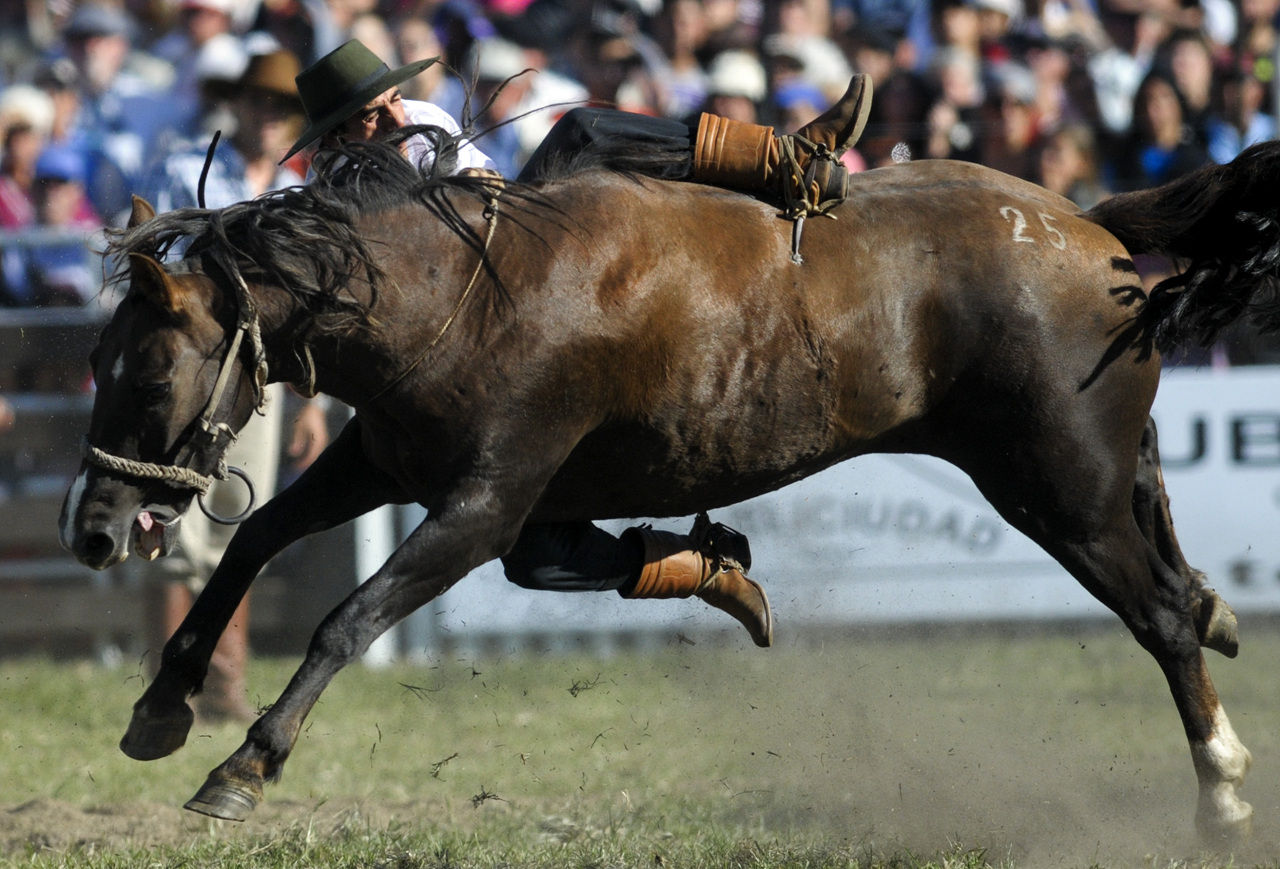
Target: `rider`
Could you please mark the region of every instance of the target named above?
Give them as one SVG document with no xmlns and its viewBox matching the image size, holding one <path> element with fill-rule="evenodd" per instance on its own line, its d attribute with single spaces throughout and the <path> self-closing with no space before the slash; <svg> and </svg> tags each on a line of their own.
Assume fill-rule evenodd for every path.
<svg viewBox="0 0 1280 869">
<path fill-rule="evenodd" d="M 658 145 L 672 157 L 660 173 L 665 178 L 703 182 L 765 193 L 821 211 L 847 195 L 848 173 L 835 158 L 860 135 L 870 106 L 871 81 L 859 74 L 837 105 L 794 135 L 775 136 L 773 129 L 704 113 L 696 125 L 609 109 L 577 108 L 566 113 L 551 130 L 519 176 L 522 181 L 535 181 L 550 158 L 602 140 L 639 140 Z M 751 562 L 746 537 L 700 515 L 688 536 L 642 526 L 626 530 L 619 539 L 586 521 L 526 525 L 512 550 L 502 559 L 508 580 L 527 588 L 563 591 L 617 590 L 625 598 L 697 597 L 739 619 L 759 647 L 773 644 L 772 612 L 763 589 L 744 575 Z M 429 103 L 403 99 L 398 86 L 436 62 L 435 57 L 392 70 L 354 38 L 301 72 L 296 81 L 309 123 L 285 159 L 316 142 L 313 167 L 324 172 L 324 152 L 345 142 L 377 140 L 407 125 L 430 124 L 460 135 L 460 127 L 449 114 Z M 497 175 L 494 163 L 468 140 L 458 148 L 458 173 Z M 401 144 L 402 151 L 415 164 L 432 157 L 431 144 L 422 136 L 413 136 Z"/>
</svg>

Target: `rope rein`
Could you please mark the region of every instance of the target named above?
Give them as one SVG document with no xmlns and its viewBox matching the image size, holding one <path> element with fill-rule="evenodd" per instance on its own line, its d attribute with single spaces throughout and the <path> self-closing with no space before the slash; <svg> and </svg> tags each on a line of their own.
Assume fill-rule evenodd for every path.
<svg viewBox="0 0 1280 869">
<path fill-rule="evenodd" d="M 370 404 L 380 398 L 401 382 L 422 363 L 443 337 L 454 321 L 471 293 L 486 262 L 497 224 L 499 198 L 502 190 L 497 190 L 484 210 L 484 215 L 488 224 L 488 230 L 480 257 L 469 281 L 450 314 L 426 348 L 398 375 L 368 400 L 365 404 Z"/>
<path fill-rule="evenodd" d="M 176 488 L 192 489 L 201 495 L 206 494 L 216 479 L 227 479 L 229 475 L 224 462 L 220 462 L 219 471 L 213 476 L 203 475 L 189 468 L 171 465 L 160 465 L 122 458 L 105 452 L 90 444 L 86 436 L 81 443 L 82 457 L 91 464 L 102 469 L 137 478 L 159 480 Z"/>
</svg>

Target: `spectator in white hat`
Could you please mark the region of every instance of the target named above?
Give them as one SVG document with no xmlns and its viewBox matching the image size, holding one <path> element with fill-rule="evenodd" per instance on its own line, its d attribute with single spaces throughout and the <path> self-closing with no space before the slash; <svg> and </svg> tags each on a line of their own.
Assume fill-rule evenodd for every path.
<svg viewBox="0 0 1280 869">
<path fill-rule="evenodd" d="M 19 230 L 35 223 L 35 213 L 31 197 L 37 159 L 49 138 L 54 118 L 54 106 L 51 97 L 39 89 L 29 85 L 14 85 L 0 92 L 0 213 L 0 230 Z"/>
<path fill-rule="evenodd" d="M 764 67 L 754 54 L 741 50 L 728 50 L 718 53 L 710 64 L 708 72 L 708 95 L 702 111 L 750 124 L 759 123 L 759 106 L 768 94 L 768 86 Z"/>
</svg>

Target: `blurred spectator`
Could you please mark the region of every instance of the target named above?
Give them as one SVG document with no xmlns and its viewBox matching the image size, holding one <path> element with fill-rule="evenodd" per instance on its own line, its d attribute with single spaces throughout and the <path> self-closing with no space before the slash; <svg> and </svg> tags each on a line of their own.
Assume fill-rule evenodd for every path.
<svg viewBox="0 0 1280 869">
<path fill-rule="evenodd" d="M 1253 75 L 1265 85 L 1274 81 L 1276 72 L 1276 62 L 1280 52 L 1280 38 L 1277 34 L 1277 26 L 1280 21 L 1280 0 L 1240 0 L 1241 17 L 1239 38 L 1236 48 L 1239 53 L 1238 61 L 1251 69 Z"/>
<path fill-rule="evenodd" d="M 1071 200 L 1082 210 L 1087 210 L 1109 195 L 1101 177 L 1101 163 L 1094 132 L 1090 126 L 1079 121 L 1066 125 L 1049 135 L 1040 151 L 1038 166 L 1039 174 L 1035 180 L 1047 189 Z"/>
<path fill-rule="evenodd" d="M 773 101 L 779 111 L 777 125 L 780 131 L 787 132 L 795 131 L 814 119 L 823 111 L 826 104 L 824 95 L 816 86 L 804 81 L 792 81 L 775 90 L 772 96 Z"/>
<path fill-rule="evenodd" d="M 889 53 L 895 56 L 895 65 L 907 69 L 914 69 L 921 55 L 931 53 L 933 46 L 931 31 L 932 4 L 929 0 L 833 0 L 834 34 L 854 34 L 856 39 L 866 40 L 874 34 L 888 37 L 893 47 Z M 850 53 L 856 71 L 872 74 L 860 65 L 856 56 Z"/>
<path fill-rule="evenodd" d="M 980 53 L 986 63 L 995 64 L 1006 62 L 1013 57 L 1008 41 L 1015 25 L 1021 22 L 1023 15 L 1023 7 L 1022 0 L 968 0 L 978 12 L 978 33 Z"/>
<path fill-rule="evenodd" d="M 983 138 L 980 160 L 983 164 L 1016 177 L 1030 180 L 1038 174 L 1036 150 L 1040 135 L 1036 105 L 1037 85 L 1034 75 L 1021 64 L 1006 62 L 998 69 L 992 102 L 984 109 L 993 119 L 986 125 L 989 132 Z"/>
<path fill-rule="evenodd" d="M 703 0 L 707 26 L 706 51 L 712 54 L 731 49 L 746 49 L 755 47 L 766 31 L 762 31 L 761 18 L 762 4 L 746 0 Z"/>
<path fill-rule="evenodd" d="M 1248 146 L 1276 138 L 1277 124 L 1274 116 L 1261 111 L 1267 96 L 1264 86 L 1251 71 L 1233 70 L 1222 76 L 1220 87 L 1220 111 L 1209 116 L 1206 126 L 1209 156 L 1215 163 L 1224 164 L 1229 162 Z"/>
<path fill-rule="evenodd" d="M 72 138 L 80 111 L 79 74 L 75 65 L 70 59 L 62 57 L 43 64 L 36 70 L 32 83 L 51 99 L 54 111 L 50 137 L 53 141 L 66 142 Z"/>
<path fill-rule="evenodd" d="M 981 81 L 981 67 L 979 58 L 965 49 L 949 46 L 941 49 L 935 54 L 932 72 L 939 93 L 928 113 L 929 136 L 925 154 L 920 156 L 977 161 L 981 155 L 984 120 L 982 109 L 986 94 Z"/>
<path fill-rule="evenodd" d="M 2 396 L 0 396 L 0 434 L 9 431 L 14 427 L 16 417 L 11 404 Z"/>
<path fill-rule="evenodd" d="M 3 292 L 5 304 L 20 306 L 78 306 L 89 302 L 97 293 L 101 276 L 95 269 L 86 241 L 89 234 L 101 228 L 101 221 L 93 211 L 85 195 L 86 164 L 82 153 L 70 148 L 51 145 L 43 151 L 36 163 L 32 192 L 36 228 L 62 231 L 54 238 L 35 245 L 16 245 L 5 249 L 3 255 Z"/>
<path fill-rule="evenodd" d="M 402 83 L 401 90 L 405 99 L 431 102 L 444 108 L 457 118 L 464 98 L 461 84 L 457 78 L 448 74 L 443 64 L 436 63 L 431 65 L 420 74 Z M 401 65 L 440 56 L 443 52 L 443 48 L 432 26 L 423 18 L 411 16 L 401 20 L 396 27 L 394 33 L 396 52 Z"/>
<path fill-rule="evenodd" d="M 206 65 L 209 61 L 206 53 L 235 51 L 227 47 L 233 41 L 239 44 L 232 32 L 233 16 L 240 0 L 179 0 L 178 27 L 154 42 L 149 49 L 150 53 L 172 65 L 175 71 L 173 84 L 168 93 L 171 114 L 169 123 L 187 132 L 199 116 L 199 85 L 202 56 Z"/>
<path fill-rule="evenodd" d="M 878 167 L 928 156 L 931 97 L 928 87 L 923 78 L 907 70 L 897 70 L 882 84 L 876 86 L 868 122 L 857 148 L 871 167 Z"/>
<path fill-rule="evenodd" d="M 845 52 L 851 60 L 854 71 L 870 76 L 874 89 L 879 90 L 898 68 L 910 69 L 913 64 L 899 65 L 897 58 L 897 48 L 901 41 L 893 31 L 867 28 L 859 28 L 848 33 Z"/>
<path fill-rule="evenodd" d="M 52 99 L 42 91 L 30 85 L 14 85 L 4 90 L 0 98 L 0 165 L 0 229 L 13 230 L 32 225 L 35 221 L 32 193 L 37 159 L 51 133 L 54 119 L 54 107 Z"/>
<path fill-rule="evenodd" d="M 396 64 L 398 56 L 395 39 L 391 29 L 380 15 L 369 12 L 364 12 L 355 16 L 342 30 L 353 38 L 357 38 L 387 64 Z"/>
<path fill-rule="evenodd" d="M 601 106 L 614 107 L 647 114 L 657 114 L 657 86 L 647 74 L 644 58 L 631 37 L 596 31 L 585 35 L 580 47 L 583 59 L 578 65 L 581 78 L 592 102 Z M 646 80 L 651 93 L 644 94 Z"/>
<path fill-rule="evenodd" d="M 532 150 L 524 151 L 515 123 L 520 113 L 519 106 L 528 94 L 533 73 L 525 73 L 524 54 L 520 47 L 503 39 L 496 37 L 475 42 L 466 72 L 475 82 L 472 98 L 472 114 L 476 128 L 481 134 L 475 140 L 482 151 L 492 159 L 500 173 L 507 178 L 516 178 Z"/>
<path fill-rule="evenodd" d="M 667 0 L 654 23 L 656 41 L 666 55 L 667 63 L 657 76 L 660 98 L 660 110 L 664 116 L 676 118 L 685 117 L 697 109 L 706 98 L 708 86 L 707 75 L 699 59 L 707 38 L 707 27 L 705 10 L 701 0 Z"/>
<path fill-rule="evenodd" d="M 769 36 L 764 40 L 763 51 L 770 60 L 771 79 L 776 87 L 788 80 L 799 78 L 820 89 L 828 104 L 837 101 L 843 93 L 853 72 L 846 57 L 837 45 L 824 37 L 782 33 Z"/>
<path fill-rule="evenodd" d="M 326 0 L 262 0 L 249 30 L 267 32 L 284 48 L 292 52 L 304 66 L 318 59 L 339 46 L 344 40 L 344 35 L 335 22 L 334 17 Z"/>
<path fill-rule="evenodd" d="M 1088 120 L 1092 115 L 1094 103 L 1090 89 L 1082 93 L 1073 76 L 1078 72 L 1074 66 L 1072 50 L 1066 43 L 1041 36 L 1027 39 L 1025 54 L 1026 63 L 1034 76 L 1036 93 L 1035 106 L 1037 125 L 1041 133 L 1053 130 L 1068 122 Z M 1079 105 L 1082 98 L 1087 99 L 1087 106 Z"/>
<path fill-rule="evenodd" d="M 242 76 L 235 83 L 205 85 L 210 90 L 204 103 L 208 112 L 217 112 L 220 100 L 227 101 L 237 126 L 217 147 L 206 181 L 206 206 L 217 209 L 258 196 L 264 192 L 302 183 L 302 175 L 290 167 L 277 164 L 301 131 L 305 120 L 294 79 L 301 68 L 296 56 L 284 49 L 250 59 Z M 141 191 L 159 212 L 198 205 L 198 182 L 207 156 L 208 140 L 202 139 L 177 143 L 169 153 L 160 155 L 148 172 Z"/>
<path fill-rule="evenodd" d="M 569 110 L 575 106 L 585 104 L 589 98 L 588 90 L 584 85 L 550 67 L 547 53 L 538 47 L 521 43 L 524 65 L 533 71 L 527 75 L 528 90 L 516 109 L 518 117 L 515 126 L 520 138 L 522 150 L 530 155 L 541 143 L 555 123 Z"/>
<path fill-rule="evenodd" d="M 147 149 L 171 115 L 172 109 L 162 97 L 162 89 L 172 83 L 171 69 L 157 61 L 130 54 L 134 23 L 120 7 L 96 2 L 86 2 L 77 7 L 64 33 L 67 53 L 77 67 L 80 107 L 66 144 L 82 151 L 89 165 L 88 192 L 97 211 L 109 219 L 128 210 L 131 194 L 145 162 Z"/>
<path fill-rule="evenodd" d="M 1159 50 L 1157 63 L 1160 68 L 1167 70 L 1182 99 L 1185 113 L 1184 122 L 1201 143 L 1207 143 L 1207 124 L 1212 108 L 1211 102 L 1215 89 L 1215 63 L 1207 37 L 1199 31 L 1179 30 L 1172 33 Z"/>
<path fill-rule="evenodd" d="M 981 18 L 977 7 L 962 0 L 936 0 L 932 5 L 933 30 L 939 50 L 948 49 L 957 50 L 977 58 L 981 57 L 982 37 Z M 941 61 L 935 56 L 930 58 L 931 66 L 935 66 Z"/>
<path fill-rule="evenodd" d="M 1200 167 L 1208 161 L 1208 154 L 1185 123 L 1186 115 L 1180 95 L 1170 78 L 1160 72 L 1152 72 L 1144 79 L 1135 98 L 1133 127 L 1115 162 L 1113 185 L 1120 190 L 1134 190 L 1166 183 Z"/>
<path fill-rule="evenodd" d="M 768 94 L 768 85 L 764 68 L 754 54 L 741 50 L 727 50 L 717 55 L 710 64 L 707 97 L 700 109 L 689 118 L 690 123 L 695 123 L 697 113 L 707 112 L 747 123 L 759 123 L 759 106 Z"/>
<path fill-rule="evenodd" d="M 1159 15 L 1126 16 L 1111 15 L 1104 18 L 1106 42 L 1088 61 L 1088 71 L 1094 83 L 1099 117 L 1109 135 L 1118 138 L 1127 134 L 1133 121 L 1133 103 L 1138 88 L 1151 66 L 1157 48 L 1170 32 L 1170 28 Z"/>
<path fill-rule="evenodd" d="M 472 45 L 476 40 L 490 38 L 497 35 L 496 29 L 491 21 L 485 17 L 472 0 L 447 0 L 432 6 L 433 12 L 431 22 L 443 47 L 442 60 L 449 67 L 456 70 L 463 70 Z"/>
</svg>

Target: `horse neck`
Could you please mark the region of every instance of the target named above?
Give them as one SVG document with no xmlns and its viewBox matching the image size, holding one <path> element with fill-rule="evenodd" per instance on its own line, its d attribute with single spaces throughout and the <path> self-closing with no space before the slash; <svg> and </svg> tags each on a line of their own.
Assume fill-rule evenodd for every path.
<svg viewBox="0 0 1280 869">
<path fill-rule="evenodd" d="M 317 345 L 327 342 L 315 336 L 326 334 L 325 323 L 307 310 L 302 303 L 285 290 L 267 285 L 249 286 L 249 295 L 257 313 L 267 360 L 270 382 L 286 382 L 305 395 L 319 391 L 342 399 L 346 390 L 339 366 L 325 364 L 330 354 L 319 351 Z"/>
</svg>

